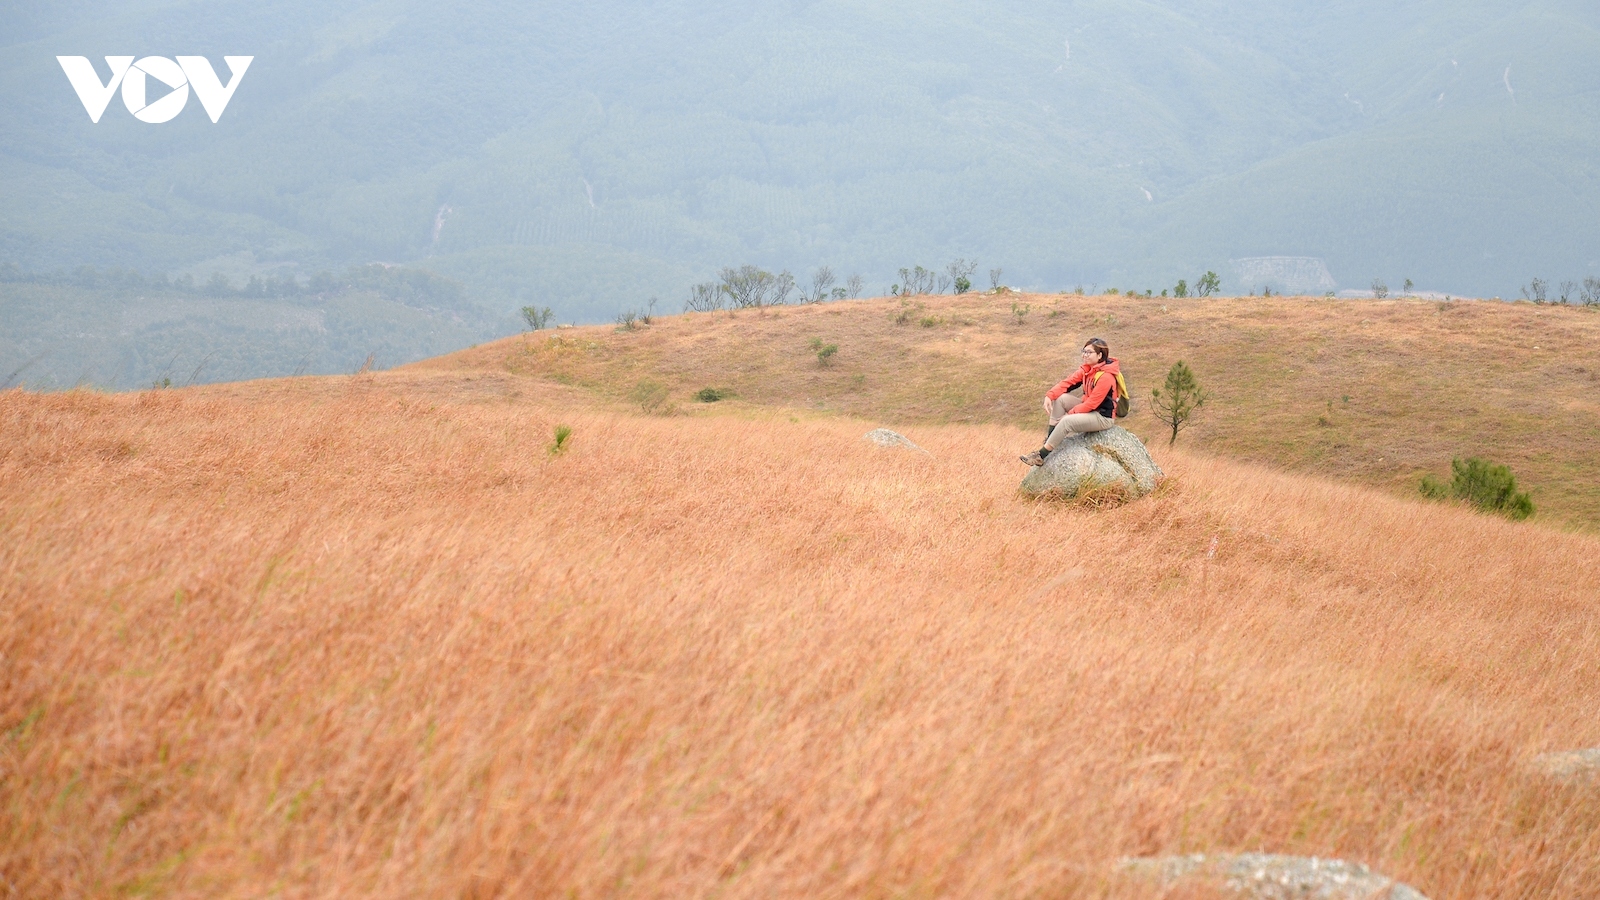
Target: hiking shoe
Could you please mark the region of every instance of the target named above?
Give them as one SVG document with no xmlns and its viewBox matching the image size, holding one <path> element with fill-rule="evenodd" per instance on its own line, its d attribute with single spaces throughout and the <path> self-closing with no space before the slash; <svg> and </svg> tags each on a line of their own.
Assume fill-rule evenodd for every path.
<svg viewBox="0 0 1600 900">
<path fill-rule="evenodd" d="M 1045 461 L 1043 454 L 1038 449 L 1029 454 L 1018 458 L 1029 466 L 1042 466 Z"/>
</svg>

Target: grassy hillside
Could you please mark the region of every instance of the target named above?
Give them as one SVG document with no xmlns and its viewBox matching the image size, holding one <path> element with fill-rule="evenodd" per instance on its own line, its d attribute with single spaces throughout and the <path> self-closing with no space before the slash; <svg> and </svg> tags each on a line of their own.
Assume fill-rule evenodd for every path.
<svg viewBox="0 0 1600 900">
<path fill-rule="evenodd" d="M 1475 455 L 1510 465 L 1547 521 L 1593 532 L 1600 525 L 1600 309 L 1463 301 L 1444 303 L 1416 300 L 1355 301 L 1294 298 L 1173 299 L 1117 296 L 975 295 L 878 300 L 664 318 L 630 331 L 608 326 L 526 334 L 416 365 L 423 370 L 489 370 L 574 385 L 619 404 L 628 402 L 642 381 L 660 384 L 679 413 L 707 413 L 691 396 L 703 387 L 730 389 L 737 408 L 786 407 L 817 415 L 843 414 L 888 423 L 999 423 L 1042 431 L 1041 394 L 1077 362 L 1077 348 L 1090 336 L 1105 337 L 1128 371 L 1136 407 L 1126 426 L 1150 441 L 1166 441 L 1149 409 L 1150 391 L 1179 358 L 1189 363 L 1213 398 L 1179 439 L 1182 446 L 1307 474 L 1328 475 L 1412 496 L 1423 473 L 1448 475 L 1451 457 Z M 812 338 L 840 347 L 825 367 L 809 347 Z"/>
<path fill-rule="evenodd" d="M 662 417 L 629 412 L 585 389 L 503 371 L 449 367 L 127 394 L 0 394 L 0 872 L 19 896 L 586 897 L 1156 897 L 1155 889 L 1113 876 L 1120 854 L 1252 849 L 1359 859 L 1440 899 L 1589 896 L 1600 877 L 1600 811 L 1591 792 L 1530 775 L 1532 753 L 1600 744 L 1600 570 L 1595 539 L 1153 445 L 1171 480 L 1152 499 L 1104 511 L 1019 500 L 1016 451 L 1034 435 L 1003 424 L 930 424 L 935 419 L 1022 418 L 1032 390 L 1007 403 L 958 385 L 939 395 L 930 376 L 891 388 L 889 373 L 970 371 L 965 336 L 1060 346 L 1057 326 L 885 326 L 869 368 L 862 332 L 831 371 L 793 365 L 789 340 L 889 308 L 883 303 L 668 323 L 644 334 L 544 334 L 482 352 L 581 382 L 670 360 L 685 387 L 726 375 L 747 399 L 733 414 Z M 878 420 L 754 408 L 775 378 L 796 405 L 892 410 L 928 455 L 877 449 L 860 438 Z M 1200 305 L 1180 313 L 1219 335 L 1245 328 L 1240 306 Z M 738 366 L 691 375 L 712 344 L 743 334 Z M 1158 304 L 1089 311 L 1165 334 Z M 574 428 L 565 453 L 546 452 L 557 423 Z M 835 385 L 868 374 L 860 394 Z"/>
</svg>

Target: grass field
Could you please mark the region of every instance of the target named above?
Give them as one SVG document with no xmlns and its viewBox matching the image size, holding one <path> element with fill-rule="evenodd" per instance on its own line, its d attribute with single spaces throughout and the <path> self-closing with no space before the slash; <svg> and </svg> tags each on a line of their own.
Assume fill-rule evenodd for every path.
<svg viewBox="0 0 1600 900">
<path fill-rule="evenodd" d="M 671 317 L 628 332 L 606 327 L 533 333 L 416 365 L 429 370 L 483 369 L 551 379 L 582 387 L 592 397 L 624 402 L 641 379 L 669 387 L 680 411 L 696 409 L 690 395 L 705 386 L 731 388 L 746 407 L 783 407 L 902 423 L 993 423 L 1042 428 L 1039 397 L 1078 360 L 1077 349 L 1088 336 L 1103 336 L 1122 360 L 1137 402 L 1127 427 L 1149 440 L 1167 440 L 1149 413 L 1149 392 L 1178 358 L 1187 361 L 1214 398 L 1179 441 L 1205 453 L 1380 487 L 1410 497 L 1423 473 L 1448 476 L 1451 457 L 1475 455 L 1510 465 L 1548 523 L 1600 533 L 1600 308 L 1405 299 L 1361 301 L 1290 298 L 1177 299 L 1094 296 L 968 294 Z M 840 347 L 830 366 L 822 366 L 807 345 L 813 337 Z"/>
<path fill-rule="evenodd" d="M 885 302 L 665 320 L 636 332 L 575 329 L 514 339 L 406 370 L 124 395 L 0 393 L 0 891 L 15 897 L 1157 897 L 1156 888 L 1114 876 L 1122 854 L 1254 850 L 1356 859 L 1440 898 L 1591 897 L 1600 881 L 1600 793 L 1533 775 L 1534 753 L 1600 745 L 1600 539 L 1568 529 L 1590 502 L 1589 459 L 1565 459 L 1574 475 L 1541 482 L 1506 441 L 1487 446 L 1537 485 L 1554 524 L 1510 522 L 1412 498 L 1402 480 L 1474 433 L 1460 404 L 1382 431 L 1383 414 L 1355 401 L 1331 429 L 1308 423 L 1344 385 L 1383 397 L 1389 368 L 1448 346 L 1441 369 L 1414 372 L 1420 391 L 1509 403 L 1505 383 L 1449 380 L 1505 335 L 1543 327 L 1512 362 L 1557 374 L 1600 317 L 1517 307 L 1279 302 L 1257 319 L 1249 304 L 1030 298 L 1027 317 L 963 300 L 923 301 L 926 316 L 974 324 L 895 325 Z M 1151 442 L 1170 479 L 1153 497 L 1115 510 L 1029 502 L 1015 494 L 1038 392 L 1086 328 L 1107 335 L 1146 387 L 1179 354 L 1218 392 L 1214 409 L 1173 447 Z M 681 415 L 645 415 L 626 398 L 646 378 L 668 384 Z M 1375 442 L 1405 455 L 1350 482 L 1317 477 L 1371 452 Z M 930 452 L 880 450 L 860 438 L 875 425 L 892 424 Z M 1328 374 L 1223 368 L 1248 349 Z M 1573 407 L 1550 446 L 1578 445 L 1593 408 Z M 738 391 L 731 403 L 692 405 L 687 394 L 709 383 Z M 830 368 L 805 347 L 813 335 L 842 347 Z M 1326 450 L 1296 454 L 1294 436 L 1327 433 Z M 547 452 L 558 423 L 574 429 L 565 452 Z M 1555 382 L 1576 405 L 1585 372 Z"/>
<path fill-rule="evenodd" d="M 0 393 L 0 889 L 11 897 L 1152 897 L 1156 888 L 1114 876 L 1121 855 L 1246 850 L 1351 858 L 1440 897 L 1593 897 L 1600 880 L 1600 793 L 1531 774 L 1533 754 L 1600 744 L 1600 540 L 1592 536 L 1595 316 L 1579 309 L 1479 304 L 1028 297 L 879 301 L 658 319 L 644 328 L 538 332 L 391 372 L 121 394 Z M 1021 500 L 1017 454 L 1037 441 L 1036 398 L 1089 331 L 1109 338 L 1142 393 L 1172 359 L 1188 359 L 1217 399 L 1171 449 L 1146 411 L 1130 420 L 1171 476 L 1152 498 L 1111 510 Z M 1511 463 L 1542 505 L 1526 525 L 1416 499 L 1413 479 L 1468 451 Z M 929 453 L 876 449 L 860 437 L 879 423 L 902 429 Z M 1543 416 L 1515 416 L 1529 380 L 1541 388 Z M 633 399 L 642 380 L 666 388 L 648 416 Z M 841 347 L 827 366 L 807 346 L 812 337 Z M 690 400 L 705 385 L 734 392 L 716 405 Z M 548 452 L 557 423 L 574 429 L 563 453 Z"/>
</svg>

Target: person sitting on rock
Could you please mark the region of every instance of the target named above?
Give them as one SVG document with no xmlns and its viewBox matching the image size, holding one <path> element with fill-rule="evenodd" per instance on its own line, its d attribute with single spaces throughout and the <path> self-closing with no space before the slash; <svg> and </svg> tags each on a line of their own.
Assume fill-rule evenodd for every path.
<svg viewBox="0 0 1600 900">
<path fill-rule="evenodd" d="M 1044 407 L 1049 417 L 1046 441 L 1040 449 L 1019 458 L 1030 466 L 1040 466 L 1061 442 L 1072 435 L 1101 431 L 1113 427 L 1115 421 L 1117 376 L 1120 371 L 1118 361 L 1110 357 L 1107 342 L 1100 338 L 1092 338 L 1082 346 L 1080 368 L 1053 387 L 1045 396 Z"/>
</svg>

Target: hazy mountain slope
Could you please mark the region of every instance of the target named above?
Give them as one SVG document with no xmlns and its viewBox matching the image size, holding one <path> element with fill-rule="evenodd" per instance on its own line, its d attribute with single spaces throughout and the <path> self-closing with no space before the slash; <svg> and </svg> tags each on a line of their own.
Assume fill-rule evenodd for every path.
<svg viewBox="0 0 1600 900">
<path fill-rule="evenodd" d="M 455 349 L 504 331 L 510 322 L 472 302 L 458 283 L 423 270 L 375 265 L 317 274 L 302 285 L 288 278 L 252 277 L 246 284 L 229 287 L 217 276 L 200 283 L 187 276 L 175 279 L 87 267 L 47 276 L 23 273 L 8 264 L 0 265 L 0 391 L 18 385 L 37 390 L 81 386 L 102 389 L 129 389 L 386 367 Z"/>
<path fill-rule="evenodd" d="M 1167 209 L 1151 211 L 1142 257 L 1129 265 L 1129 272 L 1161 271 L 1164 258 L 1181 262 L 1166 269 L 1169 280 L 1218 260 L 1241 256 L 1299 254 L 1323 256 L 1342 287 L 1362 288 L 1376 276 L 1398 285 L 1406 276 L 1439 290 L 1467 293 L 1487 287 L 1511 297 L 1528 278 L 1577 279 L 1600 270 L 1592 210 L 1600 196 L 1600 55 L 1600 36 L 1589 13 L 1584 20 L 1538 4 L 1456 38 L 1424 26 L 1391 38 L 1380 49 L 1397 54 L 1427 37 L 1430 63 L 1414 62 L 1384 82 L 1368 70 L 1353 72 L 1351 97 L 1362 97 L 1375 127 L 1307 144 L 1241 172 L 1197 185 Z M 1521 267 L 1527 278 L 1505 279 L 1511 267 Z M 1261 285 L 1239 283 L 1238 290 L 1260 289 Z"/>
<path fill-rule="evenodd" d="M 1545 118 L 1530 103 L 1495 113 L 1492 128 L 1476 113 L 1440 113 L 1430 119 L 1310 145 L 1241 173 L 1198 187 L 1149 220 L 1150 232 L 1141 239 L 1142 261 L 1129 263 L 1126 272 L 1163 273 L 1140 283 L 1170 284 L 1197 271 L 1232 258 L 1284 254 L 1322 256 L 1342 288 L 1365 288 L 1375 276 L 1396 288 L 1407 277 L 1430 289 L 1461 294 L 1489 284 L 1507 296 L 1518 297 L 1517 286 L 1499 278 L 1511 260 L 1533 277 L 1576 280 L 1600 266 L 1600 250 L 1587 228 L 1560 226 L 1591 219 L 1600 191 L 1600 169 L 1569 150 L 1596 138 L 1585 126 L 1564 120 L 1551 103 L 1543 103 Z M 1235 282 L 1232 289 L 1260 291 L 1262 283 Z"/>
<path fill-rule="evenodd" d="M 531 297 L 571 317 L 603 317 L 654 294 L 672 298 L 722 265 L 750 262 L 800 271 L 823 262 L 887 288 L 897 267 L 965 257 L 1005 268 L 1012 283 L 1049 287 L 1098 282 L 1169 282 L 1246 255 L 1303 254 L 1325 258 L 1344 288 L 1384 275 L 1459 293 L 1511 293 L 1527 277 L 1582 277 L 1600 239 L 1592 157 L 1600 132 L 1597 11 L 1581 3 L 1295 3 L 1143 2 L 1003 3 L 817 2 L 756 9 L 740 4 L 476 4 L 441 7 L 401 0 L 342 10 L 291 0 L 273 3 L 136 3 L 102 11 L 70 6 L 17 9 L 0 58 L 0 114 L 18 125 L 0 134 L 0 256 L 32 269 L 92 264 L 160 269 L 300 272 L 357 261 L 420 262 L 462 279 L 503 310 Z M 55 53 L 253 53 L 257 58 L 220 126 L 193 109 L 162 127 L 135 122 L 115 100 L 100 125 L 91 125 L 54 60 Z"/>
</svg>

